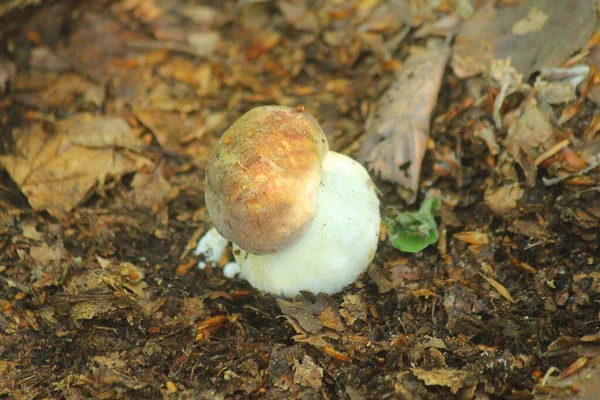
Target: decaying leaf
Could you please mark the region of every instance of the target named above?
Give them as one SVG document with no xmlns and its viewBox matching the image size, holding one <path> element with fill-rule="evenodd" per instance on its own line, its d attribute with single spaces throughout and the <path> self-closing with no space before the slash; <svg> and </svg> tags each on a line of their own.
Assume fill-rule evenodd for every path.
<svg viewBox="0 0 600 400">
<path fill-rule="evenodd" d="M 507 96 L 513 93 L 524 89 L 524 85 L 522 83 L 523 76 L 514 69 L 511 63 L 511 58 L 506 59 L 498 59 L 492 60 L 490 67 L 490 76 L 499 86 L 499 92 L 495 99 L 493 109 L 493 116 L 494 122 L 497 128 L 502 128 L 502 122 L 500 114 L 500 110 Z"/>
<path fill-rule="evenodd" d="M 410 204 L 416 200 L 421 166 L 427 146 L 431 114 L 436 103 L 445 66 L 450 53 L 449 47 L 445 46 L 424 50 L 410 57 L 398 72 L 395 81 L 378 102 L 373 119 L 366 127 L 365 141 L 358 157 L 380 179 L 400 185 L 399 191 Z"/>
<path fill-rule="evenodd" d="M 576 90 L 579 84 L 583 82 L 587 77 L 591 68 L 587 65 L 579 65 L 571 68 L 548 68 L 542 70 L 537 78 L 534 86 L 537 92 L 538 99 L 549 104 L 560 104 L 572 101 L 576 99 Z"/>
<path fill-rule="evenodd" d="M 52 74 L 44 74 L 32 72 L 21 76 L 15 83 L 15 88 L 20 91 L 16 93 L 16 99 L 26 105 L 44 111 L 50 110 L 56 107 L 74 107 L 75 109 L 93 107 L 101 107 L 106 97 L 106 93 L 105 88 L 79 75 L 72 73 L 65 73 L 57 77 Z M 40 91 L 30 92 L 31 88 L 38 88 L 39 84 L 45 89 Z"/>
<path fill-rule="evenodd" d="M 485 245 L 489 243 L 489 239 L 488 234 L 480 232 L 470 231 L 466 232 L 460 232 L 455 234 L 454 237 L 459 240 L 466 243 L 473 245 Z"/>
<path fill-rule="evenodd" d="M 43 128 L 42 124 L 33 124 L 25 130 L 15 130 L 15 151 L 9 155 L 0 156 L 0 164 L 5 168 L 28 199 L 32 207 L 37 210 L 47 210 L 51 215 L 59 216 L 69 211 L 84 199 L 95 184 L 103 182 L 107 176 L 117 176 L 153 165 L 150 160 L 136 154 L 121 150 L 114 146 L 130 146 L 137 141 L 126 123 L 109 117 L 91 118 L 75 116 L 73 120 L 66 120 L 58 124 L 56 134 Z"/>
<path fill-rule="evenodd" d="M 593 34 L 596 24 L 593 0 L 574 0 L 567 2 L 563 0 L 527 0 L 517 2 L 514 6 L 497 8 L 490 2 L 478 9 L 462 27 L 455 41 L 451 64 L 456 75 L 461 78 L 467 78 L 487 71 L 492 60 L 511 58 L 515 69 L 527 78 L 533 72 L 543 68 L 559 67 L 576 51 L 582 48 Z"/>
<path fill-rule="evenodd" d="M 509 301 L 512 303 L 516 303 L 512 297 L 506 288 L 501 284 L 495 280 L 484 275 L 480 273 L 481 276 L 504 297 Z"/>
<path fill-rule="evenodd" d="M 538 107 L 538 103 L 535 97 L 530 97 L 524 101 L 520 109 L 515 113 L 516 117 L 509 127 L 506 142 L 507 150 L 522 168 L 526 178 L 526 182 L 528 186 L 533 187 L 537 176 L 537 166 L 535 162 L 538 156 L 553 146 L 557 142 L 556 132 L 550 121 L 550 116 Z"/>
<path fill-rule="evenodd" d="M 497 214 L 501 215 L 513 210 L 516 208 L 518 200 L 522 198 L 525 192 L 520 188 L 518 184 L 513 184 L 509 185 L 505 185 L 485 193 L 485 204 Z"/>
<path fill-rule="evenodd" d="M 305 355 L 301 363 L 294 359 L 294 367 L 295 371 L 294 378 L 294 383 L 299 385 L 311 387 L 314 389 L 319 389 L 322 385 L 323 372 L 323 368 L 319 367 L 313 360 L 309 355 Z"/>
<path fill-rule="evenodd" d="M 417 378 L 424 381 L 425 385 L 429 386 L 433 385 L 440 386 L 449 387 L 451 392 L 455 394 L 461 389 L 465 387 L 470 387 L 476 385 L 478 381 L 477 375 L 469 372 L 453 369 L 437 369 L 427 370 L 420 368 L 412 368 L 411 371 Z"/>
<path fill-rule="evenodd" d="M 348 294 L 344 296 L 344 301 L 342 304 L 343 307 L 340 311 L 341 316 L 342 316 L 348 325 L 352 325 L 358 320 L 366 320 L 368 312 L 367 307 L 360 295 Z"/>
<path fill-rule="evenodd" d="M 596 356 L 588 361 L 587 357 L 581 357 L 565 370 L 569 374 L 562 373 L 557 376 L 551 376 L 553 371 L 551 368 L 542 381 L 536 386 L 535 393 L 536 393 L 535 400 L 541 400 L 547 398 L 549 393 L 554 399 L 572 399 L 579 400 L 596 399 L 600 389 L 600 356 Z"/>
<path fill-rule="evenodd" d="M 325 327 L 341 332 L 344 328 L 337 305 L 329 296 L 320 294 L 316 296 L 314 303 L 304 298 L 300 301 L 289 301 L 282 299 L 277 299 L 277 303 L 283 313 L 287 316 L 293 318 L 297 321 L 301 328 L 310 333 L 316 333 L 320 331 Z"/>
<path fill-rule="evenodd" d="M 143 172 L 137 172 L 131 184 L 133 189 L 131 196 L 134 203 L 139 207 L 150 208 L 161 205 L 175 198 L 180 191 L 171 185 L 165 178 L 163 174 L 163 165 L 161 164 L 153 171 L 149 173 Z"/>
</svg>

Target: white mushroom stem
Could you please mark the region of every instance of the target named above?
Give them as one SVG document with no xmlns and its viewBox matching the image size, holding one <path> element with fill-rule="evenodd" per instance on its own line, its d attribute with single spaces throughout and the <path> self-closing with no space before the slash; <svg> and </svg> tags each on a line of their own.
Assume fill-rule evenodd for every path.
<svg viewBox="0 0 600 400">
<path fill-rule="evenodd" d="M 244 251 L 234 244 L 234 257 L 241 267 L 240 276 L 248 281 L 255 288 L 278 295 L 287 296 L 294 296 L 302 290 L 332 294 L 340 291 L 346 286 L 354 282 L 360 273 L 365 271 L 373 259 L 377 249 L 380 225 L 379 201 L 373 184 L 367 172 L 359 163 L 344 155 L 330 151 L 324 161 L 320 184 L 318 191 L 314 218 L 302 236 L 294 243 L 272 254 L 256 255 Z"/>
</svg>

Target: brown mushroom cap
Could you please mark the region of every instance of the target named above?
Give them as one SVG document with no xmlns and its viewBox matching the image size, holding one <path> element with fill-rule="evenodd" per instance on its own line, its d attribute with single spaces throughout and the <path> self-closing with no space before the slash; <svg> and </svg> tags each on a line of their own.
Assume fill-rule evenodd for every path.
<svg viewBox="0 0 600 400">
<path fill-rule="evenodd" d="M 234 123 L 223 135 L 209 157 L 206 173 L 205 198 L 208 212 L 218 232 L 224 237 L 250 253 L 261 254 L 274 252 L 294 242 L 302 233 L 313 217 L 323 161 L 328 151 L 327 140 L 317 121 L 311 116 L 292 108 L 280 106 L 265 106 L 250 110 Z"/>
</svg>

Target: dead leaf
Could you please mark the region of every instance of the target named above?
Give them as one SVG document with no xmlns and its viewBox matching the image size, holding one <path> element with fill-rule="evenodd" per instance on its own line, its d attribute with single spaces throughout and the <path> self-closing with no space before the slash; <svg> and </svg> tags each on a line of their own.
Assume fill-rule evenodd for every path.
<svg viewBox="0 0 600 400">
<path fill-rule="evenodd" d="M 74 110 L 84 109 L 89 107 L 100 108 L 105 100 L 106 93 L 104 88 L 74 73 L 68 73 L 62 74 L 56 77 L 52 74 L 42 74 L 32 73 L 20 75 L 17 84 L 17 91 L 15 98 L 26 105 L 42 111 L 48 111 L 57 108 L 68 108 Z M 31 92 L 25 90 L 37 87 L 42 84 L 43 90 Z"/>
<path fill-rule="evenodd" d="M 38 122 L 23 130 L 15 130 L 15 150 L 11 155 L 0 156 L 0 164 L 5 168 L 27 198 L 32 207 L 37 210 L 46 210 L 54 216 L 59 216 L 71 210 L 86 197 L 91 188 L 97 183 L 101 183 L 109 176 L 120 176 L 125 173 L 136 171 L 143 167 L 151 166 L 152 162 L 144 157 L 121 151 L 113 147 L 123 136 L 119 134 L 108 133 L 110 140 L 106 141 L 107 136 L 103 135 L 102 121 L 112 124 L 112 119 L 106 120 L 101 118 L 79 125 L 81 132 L 70 131 L 72 126 L 66 121 L 65 132 L 51 133 L 47 131 Z M 93 135 L 99 135 L 104 138 L 98 141 L 106 143 L 108 147 L 93 148 L 76 144 L 89 138 L 91 144 L 98 144 Z M 57 128 L 64 126 L 59 123 Z"/>
<path fill-rule="evenodd" d="M 320 389 L 322 385 L 323 373 L 323 368 L 318 366 L 309 355 L 305 354 L 301 364 L 296 360 L 294 360 L 294 368 L 295 372 L 294 377 L 294 384 L 310 387 L 316 390 Z"/>
<path fill-rule="evenodd" d="M 293 25 L 297 29 L 301 31 L 309 31 L 314 33 L 318 33 L 320 29 L 319 21 L 313 11 L 309 11 L 306 6 L 300 3 L 295 3 L 288 1 L 279 1 L 278 5 L 287 22 Z"/>
<path fill-rule="evenodd" d="M 423 347 L 426 348 L 430 348 L 432 347 L 438 349 L 444 349 L 448 350 L 443 340 L 438 338 L 433 337 L 431 338 L 430 338 L 428 342 L 424 343 L 423 342 Z"/>
<path fill-rule="evenodd" d="M 98 82 L 105 82 L 119 73 L 119 62 L 128 55 L 128 49 L 125 44 L 134 40 L 139 40 L 143 38 L 141 31 L 128 29 L 125 25 L 115 20 L 108 10 L 102 13 L 85 12 L 78 18 L 74 19 L 73 34 L 70 38 L 68 47 L 59 53 L 71 61 L 81 73 L 91 77 Z"/>
<path fill-rule="evenodd" d="M 382 268 L 378 267 L 372 264 L 368 268 L 368 275 L 378 287 L 379 293 L 383 294 L 388 292 L 392 290 L 394 286 L 392 282 L 388 278 L 385 272 Z"/>
<path fill-rule="evenodd" d="M 499 91 L 494 100 L 493 111 L 493 117 L 496 128 L 500 129 L 502 126 L 502 121 L 500 111 L 507 96 L 518 91 L 523 92 L 527 91 L 529 87 L 522 83 L 523 78 L 522 74 L 520 74 L 513 68 L 511 58 L 505 59 L 496 59 L 492 60 L 489 69 L 489 75 L 499 86 Z"/>
<path fill-rule="evenodd" d="M 171 185 L 165 178 L 163 174 L 163 164 L 160 164 L 155 170 L 149 173 L 143 172 L 137 172 L 131 184 L 133 189 L 131 196 L 132 200 L 138 207 L 147 208 L 152 208 L 155 206 L 159 206 L 177 197 L 179 189 Z"/>
<path fill-rule="evenodd" d="M 515 302 L 514 300 L 506 288 L 501 284 L 495 280 L 484 275 L 480 273 L 479 273 L 492 287 L 505 298 L 509 301 L 514 304 Z"/>
<path fill-rule="evenodd" d="M 478 379 L 477 375 L 469 372 L 453 369 L 443 369 L 443 368 L 427 370 L 420 368 L 412 368 L 411 371 L 418 379 L 424 381 L 425 385 L 430 386 L 440 386 L 449 387 L 451 392 L 455 394 L 464 387 L 469 387 L 474 386 L 478 383 Z"/>
<path fill-rule="evenodd" d="M 344 296 L 344 301 L 341 306 L 343 307 L 340 311 L 341 316 L 343 317 L 347 325 L 353 325 L 356 320 L 366 320 L 368 313 L 367 307 L 360 295 L 348 294 Z"/>
<path fill-rule="evenodd" d="M 525 192 L 524 190 L 520 188 L 518 184 L 513 184 L 509 185 L 505 185 L 486 193 L 485 198 L 485 202 L 488 207 L 498 215 L 503 215 L 513 210 L 517 207 L 517 203 L 523 196 Z"/>
<path fill-rule="evenodd" d="M 474 245 L 485 245 L 489 243 L 489 239 L 488 234 L 480 232 L 461 232 L 454 234 L 455 238 L 463 242 Z"/>
<path fill-rule="evenodd" d="M 117 146 L 136 151 L 140 150 L 145 146 L 144 142 L 137 137 L 132 129 L 126 121 L 119 117 L 111 116 L 99 116 L 88 113 L 79 113 L 58 122 L 57 129 L 62 135 L 67 135 L 71 144 L 82 146 L 89 148 L 103 148 Z"/>
<path fill-rule="evenodd" d="M 559 376 L 559 379 L 563 379 L 568 377 L 580 371 L 588 362 L 588 358 L 586 357 L 580 357 L 568 367 L 564 370 L 563 370 Z"/>
<path fill-rule="evenodd" d="M 359 155 L 360 161 L 366 164 L 369 170 L 373 171 L 377 178 L 400 185 L 399 190 L 408 203 L 412 203 L 416 200 L 421 166 L 427 146 L 431 114 L 436 103 L 443 73 L 450 53 L 447 46 L 424 50 L 410 57 L 398 72 L 394 82 L 377 103 L 373 119 L 366 127 L 365 140 Z"/>
<path fill-rule="evenodd" d="M 22 232 L 23 236 L 28 239 L 36 241 L 40 241 L 42 238 L 42 234 L 38 231 L 34 221 L 32 220 L 26 220 L 21 224 Z"/>
<path fill-rule="evenodd" d="M 63 254 L 63 249 L 59 247 L 55 246 L 49 246 L 45 244 L 41 246 L 32 246 L 30 249 L 30 255 L 32 259 L 39 263 L 45 264 L 51 262 L 59 261 Z"/>
<path fill-rule="evenodd" d="M 229 317 L 224 315 L 216 315 L 218 316 L 211 317 L 199 323 L 196 327 L 196 331 L 195 342 L 199 342 L 207 338 L 212 333 L 220 329 L 227 322 L 232 322 L 234 317 L 234 316 Z"/>
<path fill-rule="evenodd" d="M 322 311 L 319 315 L 318 319 L 321 324 L 326 327 L 334 330 L 340 332 L 344 330 L 344 326 L 341 320 L 340 314 L 336 304 L 333 306 L 329 306 Z"/>
<path fill-rule="evenodd" d="M 578 373 L 575 373 L 568 376 L 551 376 L 547 376 L 535 387 L 535 399 L 540 400 L 548 398 L 548 394 L 552 395 L 552 398 L 559 399 L 587 400 L 596 399 L 600 390 L 600 356 L 596 356 L 587 362 L 583 362 L 581 358 L 574 363 L 585 364 L 582 366 L 576 365 Z"/>
<path fill-rule="evenodd" d="M 188 43 L 192 46 L 195 51 L 195 55 L 198 57 L 206 57 L 211 55 L 215 50 L 220 40 L 220 36 L 219 32 L 210 31 L 206 32 L 202 31 L 196 31 L 188 34 L 187 39 Z"/>
<path fill-rule="evenodd" d="M 579 65 L 569 68 L 549 68 L 541 70 L 537 78 L 534 86 L 537 92 L 538 99 L 553 105 L 565 103 L 572 101 L 576 99 L 576 90 L 579 84 L 583 82 L 588 76 L 591 68 L 587 65 Z"/>
<path fill-rule="evenodd" d="M 545 68 L 559 67 L 574 53 L 585 45 L 594 32 L 596 23 L 593 0 L 575 0 L 568 2 L 561 0 L 524 0 L 511 7 L 495 8 L 492 1 L 481 7 L 463 25 L 455 40 L 451 65 L 456 75 L 461 78 L 471 77 L 488 70 L 491 60 L 511 58 L 516 70 L 528 78 L 532 72 Z"/>
<path fill-rule="evenodd" d="M 215 8 L 204 5 L 187 4 L 179 6 L 179 12 L 183 15 L 191 20 L 195 23 L 201 25 L 207 25 L 209 26 L 213 24 L 218 23 L 225 17 L 222 12 Z"/>
<path fill-rule="evenodd" d="M 208 311 L 202 299 L 197 297 L 186 297 L 183 301 L 181 306 L 177 314 L 180 319 L 184 322 L 184 324 L 190 325 L 194 323 L 197 319 L 206 315 Z"/>
<path fill-rule="evenodd" d="M 282 299 L 277 299 L 277 304 L 281 309 L 283 313 L 295 319 L 298 323 L 306 332 L 313 333 L 319 332 L 323 327 L 323 326 L 318 317 L 312 311 L 309 303 L 304 301 L 302 302 L 292 302 Z"/>
<path fill-rule="evenodd" d="M 71 317 L 75 320 L 88 320 L 94 318 L 99 315 L 105 314 L 115 309 L 115 308 L 110 302 L 104 301 L 94 300 L 96 301 L 85 301 L 74 304 L 69 311 Z"/>
<path fill-rule="evenodd" d="M 509 126 L 506 141 L 506 146 L 513 159 L 517 161 L 523 170 L 526 178 L 526 182 L 528 186 L 533 187 L 537 176 L 537 167 L 534 162 L 539 156 L 558 142 L 557 141 L 556 132 L 550 121 L 550 116 L 539 108 L 535 97 L 530 97 L 524 101 L 521 107 L 515 115 L 514 122 Z"/>
</svg>

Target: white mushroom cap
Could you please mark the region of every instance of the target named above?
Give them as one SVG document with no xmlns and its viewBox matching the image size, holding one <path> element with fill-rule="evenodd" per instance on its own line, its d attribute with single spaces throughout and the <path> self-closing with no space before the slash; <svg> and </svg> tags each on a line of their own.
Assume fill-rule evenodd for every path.
<svg viewBox="0 0 600 400">
<path fill-rule="evenodd" d="M 295 242 L 276 253 L 261 255 L 249 254 L 234 244 L 234 257 L 241 266 L 241 277 L 247 280 L 255 288 L 278 295 L 294 296 L 302 290 L 332 294 L 341 291 L 345 286 L 354 282 L 360 273 L 364 272 L 374 257 L 377 249 L 380 225 L 379 201 L 373 184 L 366 170 L 357 162 L 346 156 L 330 151 L 324 161 L 320 184 L 318 189 L 315 214 L 303 235 Z"/>
</svg>

